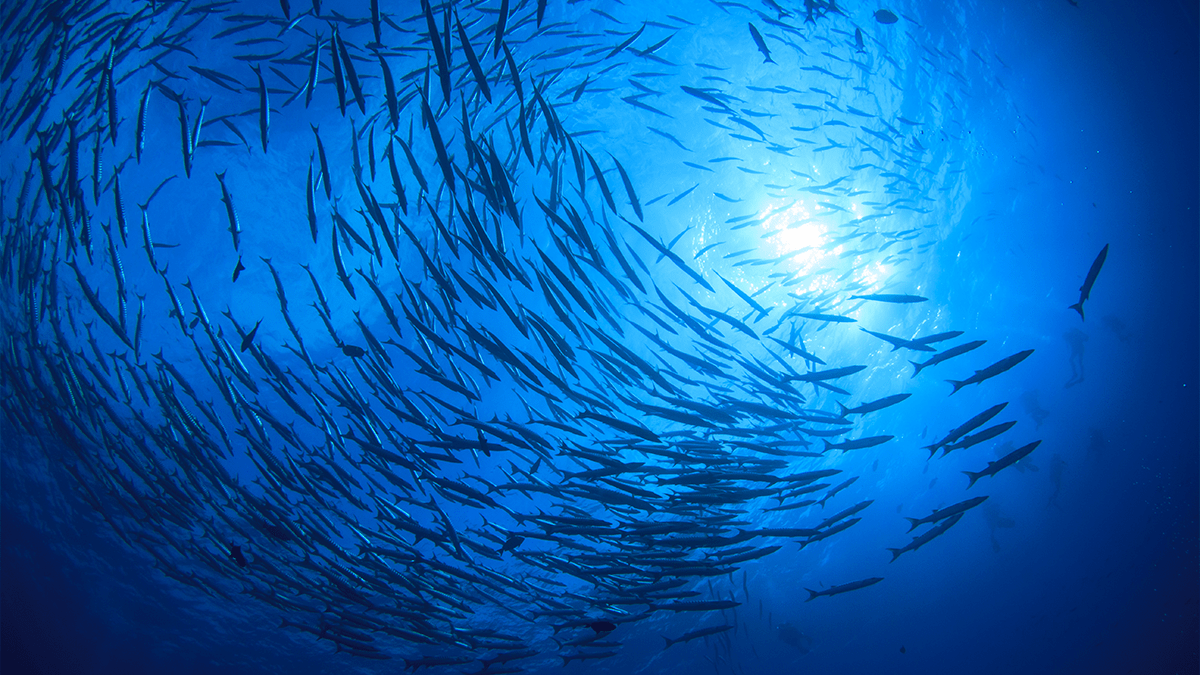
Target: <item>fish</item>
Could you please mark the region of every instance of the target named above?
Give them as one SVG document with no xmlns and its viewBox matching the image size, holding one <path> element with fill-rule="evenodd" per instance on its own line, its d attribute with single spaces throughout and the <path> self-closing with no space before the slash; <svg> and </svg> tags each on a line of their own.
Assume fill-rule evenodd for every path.
<svg viewBox="0 0 1200 675">
<path fill-rule="evenodd" d="M 864 510 L 872 504 L 874 500 L 865 500 L 834 515 L 827 518 L 814 528 L 817 530 L 824 530 L 829 527 L 840 521 L 858 513 Z"/>
<path fill-rule="evenodd" d="M 850 299 L 861 299 L 879 302 L 897 304 L 908 304 L 926 302 L 928 298 L 914 295 L 896 294 L 868 294 L 866 295 L 851 295 Z"/>
<path fill-rule="evenodd" d="M 177 95 L 175 95 L 181 132 L 181 153 L 184 161 L 185 175 L 190 178 L 190 174 L 193 163 L 193 145 L 191 139 L 191 132 L 189 128 L 186 110 L 183 98 Z"/>
<path fill-rule="evenodd" d="M 990 420 L 1000 413 L 1008 404 L 1008 402 L 995 405 L 973 417 L 963 424 L 953 430 L 940 440 L 924 448 L 931 450 L 931 458 L 939 448 L 952 444 L 962 437 Z"/>
<path fill-rule="evenodd" d="M 609 658 L 618 655 L 614 650 L 607 652 L 580 652 L 572 654 L 561 655 L 564 667 L 569 664 L 572 660 L 595 660 Z"/>
<path fill-rule="evenodd" d="M 662 636 L 666 642 L 664 649 L 670 648 L 673 644 L 684 643 L 696 639 L 719 634 L 735 628 L 733 625 L 725 624 L 726 625 L 714 626 L 691 631 L 677 638 L 673 639 L 666 636 Z"/>
<path fill-rule="evenodd" d="M 697 184 L 673 198 L 668 202 L 668 206 L 673 206 L 673 205 L 687 196 L 699 186 L 699 184 Z"/>
<path fill-rule="evenodd" d="M 772 59 L 768 48 L 762 36 L 754 25 L 753 23 L 748 23 L 749 30 L 757 48 L 764 57 L 764 63 L 775 63 Z"/>
<path fill-rule="evenodd" d="M 651 608 L 662 610 L 668 610 L 676 612 L 698 612 L 721 611 L 735 608 L 743 604 L 734 600 L 718 600 L 716 601 L 684 601 L 668 603 L 652 604 Z"/>
<path fill-rule="evenodd" d="M 1003 359 L 981 370 L 977 370 L 972 376 L 963 381 L 946 380 L 954 386 L 951 394 L 955 393 L 965 386 L 972 384 L 977 384 L 992 378 L 1009 370 L 1029 357 L 1035 351 L 1031 349 L 1019 352 Z"/>
<path fill-rule="evenodd" d="M 874 577 L 865 579 L 831 587 L 827 589 L 816 591 L 806 588 L 810 595 L 806 602 L 810 601 L 819 597 L 825 596 L 829 597 L 843 593 L 868 587 L 883 581 L 883 578 L 877 577 Z"/>
<path fill-rule="evenodd" d="M 892 345 L 892 351 L 895 351 L 901 347 L 918 351 L 931 352 L 935 352 L 936 349 L 920 342 L 896 337 L 868 330 L 864 328 L 860 328 L 860 330 L 885 341 Z"/>
<path fill-rule="evenodd" d="M 884 9 L 882 9 L 875 11 L 874 16 L 877 21 L 882 24 L 894 24 L 900 19 L 891 11 Z"/>
<path fill-rule="evenodd" d="M 490 103 L 492 99 L 489 84 L 472 46 L 469 38 L 458 17 L 457 12 L 455 12 L 455 20 L 462 48 L 467 59 L 469 67 L 484 98 Z"/>
<path fill-rule="evenodd" d="M 341 254 L 341 250 L 338 241 L 338 229 L 337 219 L 334 217 L 334 225 L 331 229 L 331 235 L 332 251 L 338 278 L 346 289 L 351 298 L 356 298 L 354 289 L 346 270 Z"/>
<path fill-rule="evenodd" d="M 860 372 L 867 367 L 864 365 L 857 365 L 821 371 L 814 371 L 801 375 L 792 375 L 785 378 L 785 381 L 820 382 L 832 379 L 836 379 L 844 377 Z"/>
<path fill-rule="evenodd" d="M 934 523 L 967 511 L 978 506 L 988 499 L 988 495 L 965 500 L 944 508 L 936 510 L 928 516 L 921 518 L 906 518 L 910 523 L 910 532 L 922 525 Z"/>
<path fill-rule="evenodd" d="M 607 59 L 617 55 L 635 41 L 640 36 L 647 26 L 647 23 L 643 23 L 641 27 L 629 37 L 613 48 L 605 57 Z"/>
<path fill-rule="evenodd" d="M 825 441 L 825 450 L 838 449 L 845 451 L 856 449 L 863 449 L 877 446 L 893 439 L 895 437 L 890 435 L 883 435 L 879 436 L 867 437 L 835 443 Z"/>
<path fill-rule="evenodd" d="M 610 154 L 610 157 L 615 165 L 621 178 L 631 205 L 639 221 L 644 223 L 643 211 L 636 194 L 634 186 L 629 176 L 624 168 L 618 160 Z"/>
<path fill-rule="evenodd" d="M 319 134 L 319 128 L 315 125 L 310 125 L 314 134 L 317 146 L 317 156 L 319 160 L 321 182 L 324 187 L 325 193 L 327 198 L 332 198 L 332 182 L 330 177 L 329 166 L 326 156 L 325 149 Z"/>
<path fill-rule="evenodd" d="M 345 117 L 346 105 L 346 83 L 341 56 L 338 44 L 338 30 L 335 25 L 329 41 L 329 46 L 332 71 L 338 102 L 338 106 L 342 116 Z"/>
<path fill-rule="evenodd" d="M 225 182 L 225 178 L 226 172 L 216 172 L 216 176 L 220 184 L 222 196 L 222 201 L 225 207 L 227 217 L 229 224 L 228 230 L 231 235 L 235 251 L 239 249 L 241 232 L 242 232 L 233 204 L 232 199 Z"/>
<path fill-rule="evenodd" d="M 240 347 L 240 352 L 246 352 L 253 343 L 254 338 L 261 323 L 262 319 L 260 319 L 255 325 L 242 339 Z"/>
<path fill-rule="evenodd" d="M 429 191 L 427 183 L 419 164 L 411 151 L 408 144 L 402 139 L 396 138 L 395 140 L 399 143 L 402 149 L 405 153 L 414 177 L 416 178 L 422 193 L 428 193 Z"/>
<path fill-rule="evenodd" d="M 155 83 L 151 82 L 145 88 L 139 101 L 139 105 L 135 131 L 135 150 L 137 163 L 141 165 L 142 155 L 145 149 L 145 136 L 149 97 L 151 91 L 154 87 Z"/>
<path fill-rule="evenodd" d="M 122 245 L 128 245 L 128 228 L 124 206 L 124 203 L 121 196 L 120 179 L 120 175 L 116 173 L 113 177 L 114 211 L 118 224 L 118 230 L 121 237 Z"/>
<path fill-rule="evenodd" d="M 803 313 L 798 312 L 794 315 L 818 321 L 841 323 L 857 322 L 857 319 L 838 315 L 832 315 L 828 314 L 811 312 Z"/>
<path fill-rule="evenodd" d="M 956 356 L 960 356 L 984 345 L 987 340 L 978 340 L 958 345 L 943 352 L 937 354 L 924 363 L 910 362 L 914 367 L 913 377 L 916 377 L 924 368 L 938 364 Z M 928 342 L 922 342 L 923 345 Z"/>
<path fill-rule="evenodd" d="M 495 37 L 493 43 L 493 58 L 497 58 L 503 43 L 504 35 L 509 13 L 509 0 L 501 0 L 501 2 L 495 28 Z M 539 3 L 537 14 L 537 22 L 540 27 L 544 4 Z"/>
<path fill-rule="evenodd" d="M 996 437 L 1015 426 L 1016 421 L 1009 421 L 1009 422 L 998 424 L 972 435 L 963 438 L 957 442 L 950 445 L 943 446 L 943 453 L 948 454 L 951 450 L 966 448 Z"/>
<path fill-rule="evenodd" d="M 382 54 L 377 54 L 384 83 L 385 103 L 388 113 L 388 122 L 393 132 L 399 128 L 399 102 L 397 98 L 397 92 L 392 72 Z"/>
<path fill-rule="evenodd" d="M 455 188 L 454 173 L 441 135 L 436 121 L 424 92 L 418 88 L 420 94 L 424 119 L 426 120 L 428 130 L 435 149 L 438 163 L 441 168 L 448 188 L 453 192 Z"/>
<path fill-rule="evenodd" d="M 638 437 L 651 442 L 661 442 L 659 436 L 643 426 L 618 420 L 609 416 L 589 411 L 585 411 L 576 415 L 576 419 L 588 419 L 600 422 L 615 429 Z"/>
<path fill-rule="evenodd" d="M 421 0 L 421 7 L 426 21 L 427 33 L 436 57 L 437 69 L 444 98 L 447 102 L 450 98 L 450 71 L 447 56 L 447 51 L 437 26 L 429 0 Z"/>
<path fill-rule="evenodd" d="M 242 259 L 240 255 L 237 262 L 237 263 L 233 272 L 231 282 L 236 282 L 240 275 L 240 273 L 246 269 L 242 263 Z"/>
<path fill-rule="evenodd" d="M 715 292 L 715 289 L 697 272 L 685 263 L 682 259 L 645 230 L 629 221 L 624 221 L 628 224 L 644 238 L 665 257 L 710 292 Z"/>
<path fill-rule="evenodd" d="M 914 538 L 910 543 L 899 549 L 893 548 L 886 549 L 893 555 L 891 562 L 895 562 L 904 552 L 915 551 L 935 538 L 942 535 L 951 527 L 959 522 L 963 516 L 962 512 L 958 512 L 943 520 L 932 528 L 924 533 Z"/>
<path fill-rule="evenodd" d="M 903 393 L 886 397 L 862 404 L 853 408 L 848 408 L 839 402 L 837 402 L 843 417 L 852 414 L 865 414 L 881 410 L 904 401 L 912 395 L 908 393 Z"/>
<path fill-rule="evenodd" d="M 318 82 L 319 66 L 320 56 L 322 49 L 322 38 L 318 32 L 315 39 L 315 44 L 312 50 L 309 73 L 305 88 L 305 108 L 308 108 L 311 103 L 312 97 Z"/>
<path fill-rule="evenodd" d="M 827 365 L 824 361 L 800 347 L 773 337 L 768 338 L 772 340 L 790 352 L 806 360 L 819 365 Z"/>
<path fill-rule="evenodd" d="M 969 480 L 968 488 L 973 487 L 977 480 L 986 476 L 993 476 L 1003 469 L 1013 465 L 1033 452 L 1040 444 L 1042 440 L 1038 440 L 1023 446 L 1011 452 L 997 460 L 989 463 L 986 468 L 981 471 L 977 472 L 964 471 L 963 474 L 968 476 Z"/>
<path fill-rule="evenodd" d="M 306 198 L 307 216 L 314 245 L 317 242 L 318 229 L 314 195 L 313 170 L 313 163 L 311 155 L 306 180 Z"/>
<path fill-rule="evenodd" d="M 1107 243 L 1102 249 L 1093 262 L 1088 272 L 1083 285 L 1080 288 L 1080 298 L 1078 303 L 1068 306 L 1079 313 L 1081 320 L 1085 320 L 1083 308 L 1084 302 L 1088 300 L 1095 282 L 1102 267 L 1107 257 L 1109 246 Z"/>
<path fill-rule="evenodd" d="M 261 72 L 261 68 L 255 66 L 254 71 L 258 80 L 259 108 L 259 122 L 260 136 L 263 152 L 266 153 L 268 148 L 268 136 L 270 107 L 269 105 L 267 88 Z"/>
</svg>

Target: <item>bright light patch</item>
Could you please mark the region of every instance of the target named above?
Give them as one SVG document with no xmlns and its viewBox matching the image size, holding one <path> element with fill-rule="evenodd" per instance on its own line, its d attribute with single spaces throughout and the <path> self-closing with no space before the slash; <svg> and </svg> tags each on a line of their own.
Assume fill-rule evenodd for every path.
<svg viewBox="0 0 1200 675">
<path fill-rule="evenodd" d="M 890 266 L 878 261 L 872 263 L 864 266 L 858 275 L 858 280 L 862 282 L 866 287 L 872 287 L 888 278 L 891 273 Z"/>
<path fill-rule="evenodd" d="M 815 217 L 807 204 L 800 201 L 787 208 L 762 216 L 764 230 L 771 233 L 770 239 L 775 244 L 775 257 L 788 257 L 789 261 L 785 268 L 795 272 L 810 273 L 834 254 L 820 248 L 825 242 L 828 228 L 821 218 Z"/>
</svg>

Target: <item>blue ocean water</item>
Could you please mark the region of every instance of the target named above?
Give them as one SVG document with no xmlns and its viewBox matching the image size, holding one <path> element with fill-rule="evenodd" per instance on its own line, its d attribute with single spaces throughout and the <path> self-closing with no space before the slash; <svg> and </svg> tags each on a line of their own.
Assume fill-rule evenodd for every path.
<svg viewBox="0 0 1200 675">
<path fill-rule="evenodd" d="M 777 673 L 1193 673 L 1198 666 L 1197 467 L 1198 27 L 1195 3 L 806 3 L 545 2 L 472 3 L 379 3 L 378 42 L 370 3 L 15 3 L 0 10 L 4 324 L 0 564 L 0 661 L 4 673 L 378 673 L 425 667 L 434 672 Z M 973 432 L 1014 421 L 999 437 L 933 457 L 924 449 L 986 408 L 1006 407 Z M 938 523 L 911 532 L 907 520 L 986 495 L 919 550 L 892 555 Z M 951 395 L 952 384 L 1027 349 L 1022 363 Z M 967 476 L 1038 440 L 1031 454 L 970 486 Z M 1071 310 L 1101 249 L 1108 251 L 1081 314 Z M 974 340 L 985 344 L 915 374 L 913 365 Z M 865 415 L 841 411 L 902 393 L 910 397 Z M 462 34 L 480 62 L 490 102 L 468 63 Z M 842 450 L 826 444 L 881 436 L 878 446 Z M 726 609 L 679 611 L 678 602 L 729 603 Z M 423 97 L 447 152 L 440 162 Z M 381 59 L 394 82 L 395 126 Z M 722 633 L 664 644 L 708 627 Z M 306 89 L 317 43 L 317 86 Z"/>
</svg>

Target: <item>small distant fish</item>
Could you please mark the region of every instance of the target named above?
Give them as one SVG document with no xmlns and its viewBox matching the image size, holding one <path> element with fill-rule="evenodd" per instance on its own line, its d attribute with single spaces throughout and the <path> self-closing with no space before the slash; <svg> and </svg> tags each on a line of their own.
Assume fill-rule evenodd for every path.
<svg viewBox="0 0 1200 675">
<path fill-rule="evenodd" d="M 879 23 L 886 24 L 895 24 L 898 20 L 897 15 L 886 9 L 882 9 L 875 12 L 874 16 Z"/>
<path fill-rule="evenodd" d="M 806 601 L 810 601 L 818 597 L 825 596 L 831 596 L 868 587 L 877 583 L 883 580 L 883 578 L 875 577 L 831 587 L 820 591 L 815 591 L 811 589 L 805 589 L 810 593 L 810 597 Z"/>
<path fill-rule="evenodd" d="M 734 628 L 731 624 L 705 628 L 690 632 L 678 638 L 674 639 L 663 636 L 666 643 L 664 650 L 675 644 L 688 641 L 699 638 L 718 634 Z"/>
<path fill-rule="evenodd" d="M 240 273 L 246 269 L 242 263 L 242 259 L 239 255 L 238 261 L 232 275 L 232 282 L 236 282 L 240 275 Z"/>
<path fill-rule="evenodd" d="M 1109 245 L 1106 244 L 1093 262 L 1086 277 L 1084 284 L 1080 287 L 1080 298 L 1079 302 L 1068 307 L 1077 311 L 1084 321 L 1083 303 L 1089 299 L 1092 288 L 1107 256 Z"/>
<path fill-rule="evenodd" d="M 606 633 L 614 631 L 617 627 L 615 623 L 605 620 L 597 620 L 586 625 L 593 629 L 598 634 Z"/>
</svg>

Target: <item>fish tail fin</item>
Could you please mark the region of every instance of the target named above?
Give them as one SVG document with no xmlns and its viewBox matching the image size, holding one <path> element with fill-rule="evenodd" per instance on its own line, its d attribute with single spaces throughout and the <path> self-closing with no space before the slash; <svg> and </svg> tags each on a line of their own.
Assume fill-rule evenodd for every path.
<svg viewBox="0 0 1200 675">
<path fill-rule="evenodd" d="M 947 382 L 952 384 L 954 388 L 950 395 L 952 395 L 962 388 L 965 384 L 965 381 L 946 380 Z"/>
<path fill-rule="evenodd" d="M 964 474 L 967 475 L 970 480 L 968 487 L 968 489 L 973 486 L 975 482 L 985 474 L 982 472 L 977 472 L 963 471 Z"/>
<path fill-rule="evenodd" d="M 921 371 L 925 367 L 924 364 L 919 363 L 914 361 L 909 361 L 914 367 L 915 369 L 912 377 L 916 377 Z"/>
<path fill-rule="evenodd" d="M 1081 320 L 1085 320 L 1083 308 L 1083 301 L 1069 306 L 1069 309 L 1072 309 L 1078 312 L 1081 317 Z"/>
<path fill-rule="evenodd" d="M 910 518 L 906 518 L 910 523 L 910 528 L 909 533 L 916 529 L 921 523 L 918 519 Z"/>
<path fill-rule="evenodd" d="M 564 667 L 570 663 L 571 657 L 569 656 L 560 656 L 563 660 L 563 665 Z"/>
<path fill-rule="evenodd" d="M 674 644 L 674 641 L 670 639 L 670 638 L 666 636 L 662 636 L 666 643 L 664 649 L 664 651 L 668 648 Z"/>
<path fill-rule="evenodd" d="M 903 553 L 903 549 L 887 548 L 885 549 L 892 553 L 892 559 L 889 563 L 894 561 Z"/>
<path fill-rule="evenodd" d="M 837 402 L 836 402 L 839 407 L 841 411 L 841 415 L 844 419 L 848 413 L 848 409 L 839 401 Z"/>
<path fill-rule="evenodd" d="M 820 595 L 820 592 L 809 589 L 804 589 L 809 592 L 810 596 L 805 602 L 811 601 Z"/>
<path fill-rule="evenodd" d="M 824 440 L 826 441 L 823 441 L 825 445 L 825 451 L 827 452 L 832 449 L 833 449 L 833 444 L 831 444 L 828 440 Z"/>
</svg>

